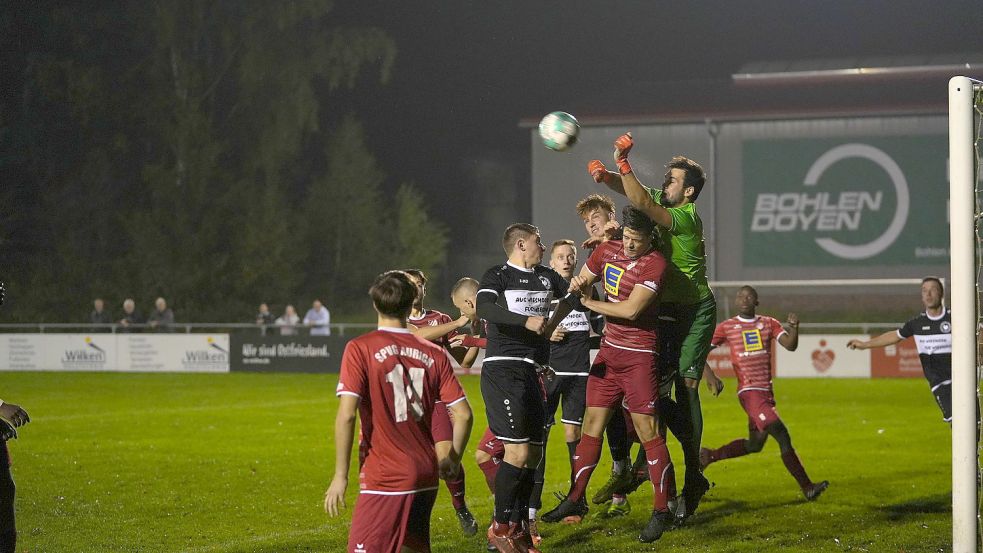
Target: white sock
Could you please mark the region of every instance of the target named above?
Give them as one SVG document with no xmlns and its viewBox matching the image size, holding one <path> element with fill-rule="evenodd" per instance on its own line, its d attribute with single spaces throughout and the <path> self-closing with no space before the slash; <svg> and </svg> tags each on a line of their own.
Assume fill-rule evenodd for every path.
<svg viewBox="0 0 983 553">
<path fill-rule="evenodd" d="M 535 520 L 537 519 L 537 515 L 538 509 L 530 507 L 528 510 L 528 519 L 531 520 Z"/>
<path fill-rule="evenodd" d="M 626 465 L 626 460 L 613 460 L 613 472 L 619 473 L 623 472 Z"/>
<path fill-rule="evenodd" d="M 612 504 L 615 505 L 619 505 L 623 504 L 627 502 L 627 498 L 624 496 L 612 496 Z"/>
</svg>

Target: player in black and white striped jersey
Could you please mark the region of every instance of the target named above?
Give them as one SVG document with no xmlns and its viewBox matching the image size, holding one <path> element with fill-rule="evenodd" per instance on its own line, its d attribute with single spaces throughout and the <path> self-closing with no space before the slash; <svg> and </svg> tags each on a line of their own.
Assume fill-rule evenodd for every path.
<svg viewBox="0 0 983 553">
<path fill-rule="evenodd" d="M 925 377 L 940 408 L 945 422 L 951 422 L 951 353 L 952 349 L 951 328 L 951 314 L 944 304 L 944 287 L 939 277 L 929 276 L 923 279 L 921 285 L 921 298 L 925 311 L 907 322 L 899 329 L 887 332 L 867 341 L 852 339 L 847 344 L 849 348 L 862 350 L 892 345 L 910 337 L 914 337 Z"/>
</svg>

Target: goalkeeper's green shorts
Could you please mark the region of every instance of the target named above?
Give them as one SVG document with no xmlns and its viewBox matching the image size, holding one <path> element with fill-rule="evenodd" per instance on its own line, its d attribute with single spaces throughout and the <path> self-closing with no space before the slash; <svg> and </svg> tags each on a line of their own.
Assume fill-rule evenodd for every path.
<svg viewBox="0 0 983 553">
<path fill-rule="evenodd" d="M 696 380 L 701 380 L 706 360 L 711 348 L 710 344 L 716 324 L 716 304 L 714 296 L 711 295 L 701 301 L 691 304 L 681 304 L 667 303 L 659 305 L 660 370 L 664 374 L 677 368 L 680 376 Z"/>
</svg>

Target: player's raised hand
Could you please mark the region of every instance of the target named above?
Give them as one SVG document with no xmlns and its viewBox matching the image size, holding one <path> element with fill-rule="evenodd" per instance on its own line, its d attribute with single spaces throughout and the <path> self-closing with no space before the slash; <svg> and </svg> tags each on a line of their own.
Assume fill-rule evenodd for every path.
<svg viewBox="0 0 983 553">
<path fill-rule="evenodd" d="M 627 132 L 616 139 L 614 144 L 615 148 L 614 153 L 614 159 L 618 166 L 620 174 L 624 175 L 633 172 L 627 158 L 634 144 L 631 132 Z"/>
<path fill-rule="evenodd" d="M 527 317 L 525 324 L 525 328 L 537 334 L 537 335 L 541 335 L 545 332 L 546 320 L 544 317 L 536 316 Z"/>
<path fill-rule="evenodd" d="M 789 313 L 788 315 L 787 322 L 791 327 L 796 328 L 799 326 L 799 319 L 796 313 Z"/>
<path fill-rule="evenodd" d="M 324 507 L 326 512 L 331 516 L 338 516 L 341 508 L 345 508 L 346 504 L 344 496 L 347 488 L 347 478 L 340 478 L 336 476 L 332 481 L 325 494 Z"/>
<path fill-rule="evenodd" d="M 550 338 L 550 341 L 555 342 L 561 342 L 565 337 L 568 331 L 562 324 L 556 327 L 553 333 Z"/>
<path fill-rule="evenodd" d="M 604 181 L 605 176 L 607 172 L 606 166 L 599 160 L 595 159 L 590 161 L 588 164 L 588 172 L 596 183 L 600 183 Z"/>
<path fill-rule="evenodd" d="M 596 237 L 590 237 L 581 243 L 581 248 L 586 249 L 593 249 L 599 245 L 604 241 L 600 238 Z"/>
</svg>

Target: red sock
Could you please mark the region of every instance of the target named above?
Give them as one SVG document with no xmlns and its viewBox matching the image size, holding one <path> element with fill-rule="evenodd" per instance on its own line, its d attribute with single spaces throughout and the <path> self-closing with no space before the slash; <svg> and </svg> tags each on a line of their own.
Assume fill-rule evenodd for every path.
<svg viewBox="0 0 983 553">
<path fill-rule="evenodd" d="M 713 462 L 722 460 L 747 455 L 746 445 L 747 439 L 737 439 L 711 452 L 711 459 Z"/>
<path fill-rule="evenodd" d="M 465 497 L 465 478 L 464 467 L 462 463 L 459 468 L 459 472 L 455 480 L 445 480 L 446 486 L 451 495 L 452 503 L 455 509 L 459 509 L 466 506 Z"/>
<path fill-rule="evenodd" d="M 781 454 L 783 462 L 790 474 L 794 477 L 801 489 L 805 489 L 813 484 L 807 475 L 794 449 L 791 449 Z"/>
<path fill-rule="evenodd" d="M 567 497 L 568 501 L 575 502 L 580 501 L 584 496 L 590 477 L 600 458 L 602 442 L 602 439 L 583 434 L 574 457 L 574 479 Z"/>
<path fill-rule="evenodd" d="M 500 462 L 493 458 L 485 462 L 477 464 L 482 471 L 485 477 L 486 482 L 493 495 L 495 492 L 495 479 L 499 466 Z"/>
<path fill-rule="evenodd" d="M 649 474 L 654 490 L 653 502 L 655 511 L 667 511 L 671 479 L 670 475 L 673 471 L 670 455 L 664 437 L 660 436 L 642 444 L 645 450 Z"/>
</svg>

